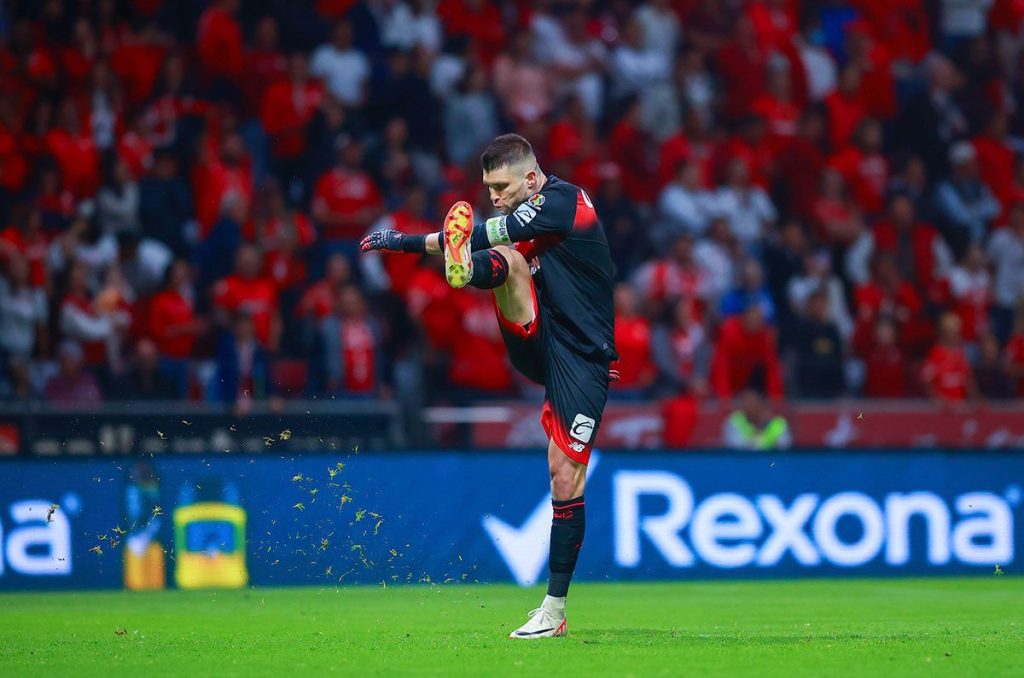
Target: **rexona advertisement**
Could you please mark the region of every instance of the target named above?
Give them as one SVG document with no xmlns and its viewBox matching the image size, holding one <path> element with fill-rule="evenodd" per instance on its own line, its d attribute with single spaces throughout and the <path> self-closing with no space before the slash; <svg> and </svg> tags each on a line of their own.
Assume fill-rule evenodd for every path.
<svg viewBox="0 0 1024 678">
<path fill-rule="evenodd" d="M 146 459 L 9 461 L 0 463 L 0 589 L 130 588 L 198 588 L 288 584 L 515 582 L 526 586 L 545 579 L 550 510 L 544 453 L 356 453 L 278 457 L 219 455 Z M 617 580 L 830 576 L 881 576 L 1016 572 L 1024 538 L 1021 510 L 1024 453 L 800 453 L 796 454 L 595 453 L 587 476 L 587 536 L 577 572 L 582 579 Z"/>
</svg>

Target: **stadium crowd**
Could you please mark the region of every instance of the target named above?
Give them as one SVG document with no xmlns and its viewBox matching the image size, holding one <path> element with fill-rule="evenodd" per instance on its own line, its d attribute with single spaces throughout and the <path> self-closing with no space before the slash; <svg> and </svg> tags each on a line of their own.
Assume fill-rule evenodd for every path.
<svg viewBox="0 0 1024 678">
<path fill-rule="evenodd" d="M 544 169 L 587 189 L 604 223 L 617 269 L 616 332 L 622 377 L 612 396 L 731 398 L 755 383 L 773 398 L 928 397 L 949 400 L 1024 397 L 1024 5 L 1008 0 L 803 0 L 561 1 L 391 0 L 41 0 L 0 3 L 0 348 L 3 397 L 78 404 L 110 399 L 179 398 L 225 402 L 243 411 L 255 400 L 295 396 L 402 397 L 462 403 L 527 391 L 507 362 L 488 292 L 449 289 L 436 260 L 355 254 L 359 237 L 383 224 L 414 233 L 430 232 L 455 199 L 470 199 L 481 218 L 492 211 L 480 181 L 477 151 L 496 134 L 514 129 L 532 140 Z M 472 350 L 449 351 L 456 338 Z"/>
</svg>

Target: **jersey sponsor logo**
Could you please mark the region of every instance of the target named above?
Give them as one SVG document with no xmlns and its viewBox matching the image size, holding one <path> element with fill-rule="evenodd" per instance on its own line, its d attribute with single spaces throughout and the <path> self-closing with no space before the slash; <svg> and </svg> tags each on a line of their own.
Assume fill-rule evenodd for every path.
<svg viewBox="0 0 1024 678">
<path fill-rule="evenodd" d="M 576 416 L 570 428 L 570 435 L 574 438 L 584 443 L 588 443 L 591 439 L 597 422 L 592 418 L 579 413 Z"/>
<path fill-rule="evenodd" d="M 529 224 L 537 214 L 537 211 L 532 208 L 529 204 L 523 203 L 515 210 L 514 214 L 518 218 L 525 224 Z"/>
<path fill-rule="evenodd" d="M 527 201 L 528 204 L 539 210 L 545 201 L 545 196 L 539 193 L 530 197 Z"/>
</svg>

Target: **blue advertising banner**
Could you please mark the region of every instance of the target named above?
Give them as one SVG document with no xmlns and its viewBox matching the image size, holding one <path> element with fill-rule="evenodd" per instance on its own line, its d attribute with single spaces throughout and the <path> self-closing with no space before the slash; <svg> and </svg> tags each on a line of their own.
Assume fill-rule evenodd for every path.
<svg viewBox="0 0 1024 678">
<path fill-rule="evenodd" d="M 539 452 L 461 453 L 363 453 L 341 455 L 164 457 L 152 458 L 17 460 L 0 462 L 0 589 L 139 588 L 305 584 L 508 581 L 527 585 L 545 578 L 550 511 L 544 455 Z M 1024 453 L 798 453 L 759 455 L 665 453 L 595 453 L 587 486 L 587 533 L 578 571 L 579 579 L 621 580 L 852 575 L 917 575 L 1018 570 L 1017 560 L 1024 543 L 1021 509 Z"/>
</svg>

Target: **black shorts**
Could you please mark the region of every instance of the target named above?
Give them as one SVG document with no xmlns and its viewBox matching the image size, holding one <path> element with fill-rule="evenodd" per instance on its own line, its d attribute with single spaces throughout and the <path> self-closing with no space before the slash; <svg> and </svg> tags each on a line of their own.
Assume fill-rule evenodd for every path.
<svg viewBox="0 0 1024 678">
<path fill-rule="evenodd" d="M 505 319 L 495 300 L 495 307 L 505 344 L 512 364 L 525 377 L 545 387 L 545 400 L 541 416 L 541 423 L 547 435 L 568 457 L 584 465 L 588 463 L 607 400 L 609 381 L 609 360 L 583 355 L 552 331 L 552 321 L 537 304 L 536 290 L 532 288 L 535 320 L 526 327 Z"/>
</svg>

